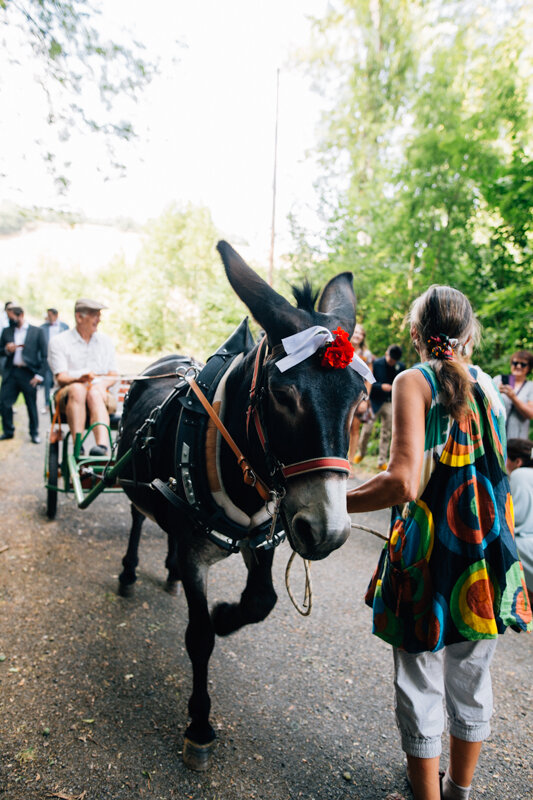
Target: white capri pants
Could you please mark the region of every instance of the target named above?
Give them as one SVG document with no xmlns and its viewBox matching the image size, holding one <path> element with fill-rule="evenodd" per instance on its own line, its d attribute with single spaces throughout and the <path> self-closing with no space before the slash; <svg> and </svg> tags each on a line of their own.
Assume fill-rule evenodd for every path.
<svg viewBox="0 0 533 800">
<path fill-rule="evenodd" d="M 490 664 L 496 648 L 497 639 L 466 641 L 447 646 L 436 652 L 427 652 L 411 654 L 393 647 L 395 678 L 396 719 L 401 734 L 402 748 L 406 754 L 421 758 L 432 758 L 440 755 L 442 748 L 441 737 L 445 727 L 444 700 L 446 705 L 450 734 L 459 739 L 470 742 L 484 741 L 490 734 L 490 720 L 493 709 L 493 699 L 490 672 Z"/>
</svg>

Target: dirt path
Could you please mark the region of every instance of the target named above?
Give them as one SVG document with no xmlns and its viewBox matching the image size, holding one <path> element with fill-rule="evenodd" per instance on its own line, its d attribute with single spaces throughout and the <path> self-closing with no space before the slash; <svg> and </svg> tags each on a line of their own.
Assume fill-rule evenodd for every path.
<svg viewBox="0 0 533 800">
<path fill-rule="evenodd" d="M 60 496 L 57 520 L 46 521 L 42 474 L 45 445 L 35 446 L 27 440 L 25 411 L 22 407 L 15 440 L 0 443 L 0 518 L 0 797 L 9 800 L 43 800 L 50 797 L 89 800 L 148 798 L 155 800 L 241 800 L 246 797 L 267 800 L 379 800 L 397 789 L 408 797 L 392 708 L 390 648 L 370 635 L 370 616 L 361 599 L 381 546 L 373 536 L 356 532 L 342 549 L 312 568 L 314 598 L 311 618 L 303 619 L 292 609 L 284 588 L 283 575 L 289 552 L 284 544 L 277 554 L 274 574 L 280 601 L 267 621 L 217 642 L 211 665 L 212 718 L 220 733 L 214 764 L 208 775 L 186 771 L 180 757 L 191 676 L 183 641 L 186 621 L 184 597 L 171 597 L 163 592 L 165 539 L 155 525 L 148 523 L 141 549 L 140 579 L 134 599 L 117 598 L 116 584 L 129 526 L 129 508 L 123 495 L 102 496 L 86 511 L 77 510 L 72 496 Z M 508 632 L 501 641 L 493 671 L 496 706 L 492 736 L 483 751 L 473 797 L 489 800 L 525 800 L 533 795 L 532 638 Z M 243 585 L 244 567 L 235 555 L 211 571 L 210 600 L 236 598 Z M 387 522 L 382 514 L 359 520 L 384 530 Z"/>
</svg>

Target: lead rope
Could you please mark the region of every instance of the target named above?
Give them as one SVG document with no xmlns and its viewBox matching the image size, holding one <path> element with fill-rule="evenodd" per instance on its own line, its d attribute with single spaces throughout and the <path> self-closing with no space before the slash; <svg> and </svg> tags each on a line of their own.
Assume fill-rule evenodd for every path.
<svg viewBox="0 0 533 800">
<path fill-rule="evenodd" d="M 296 552 L 293 550 L 288 561 L 285 573 L 285 583 L 288 595 L 294 607 L 302 616 L 306 616 L 310 615 L 312 608 L 312 588 L 310 570 L 310 561 L 306 559 L 302 559 L 304 565 L 305 575 L 305 585 L 303 605 L 300 607 L 291 590 L 289 577 L 290 571 Z"/>
<path fill-rule="evenodd" d="M 305 574 L 305 583 L 304 598 L 302 606 L 299 605 L 294 596 L 290 587 L 290 571 L 297 552 L 293 551 L 290 556 L 287 565 L 285 573 L 285 583 L 288 595 L 294 607 L 302 616 L 306 616 L 310 615 L 312 608 L 312 589 L 310 569 L 311 563 L 308 559 L 303 559 Z M 359 529 L 372 534 L 377 537 L 385 541 L 389 541 L 388 537 L 376 530 L 369 527 L 354 523 L 351 523 L 351 527 Z"/>
<path fill-rule="evenodd" d="M 369 527 L 354 523 L 351 523 L 351 527 L 359 529 L 368 532 L 381 539 L 387 542 L 389 541 L 389 538 L 378 531 Z"/>
</svg>

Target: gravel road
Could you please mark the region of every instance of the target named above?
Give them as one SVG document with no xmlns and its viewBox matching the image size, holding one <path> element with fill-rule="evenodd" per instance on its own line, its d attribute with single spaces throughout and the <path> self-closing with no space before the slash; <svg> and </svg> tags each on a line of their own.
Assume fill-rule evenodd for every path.
<svg viewBox="0 0 533 800">
<path fill-rule="evenodd" d="M 45 445 L 32 445 L 27 438 L 25 408 L 19 407 L 16 439 L 0 443 L 0 518 L 0 797 L 9 800 L 117 800 L 137 798 L 195 800 L 341 800 L 383 800 L 396 791 L 409 798 L 393 713 L 390 648 L 370 634 L 370 613 L 361 599 L 382 545 L 376 537 L 355 530 L 344 548 L 312 566 L 313 611 L 307 619 L 295 612 L 284 589 L 284 572 L 289 554 L 288 545 L 280 546 L 275 561 L 275 582 L 280 600 L 267 621 L 218 641 L 211 662 L 212 718 L 219 734 L 212 770 L 201 775 L 186 771 L 181 760 L 182 735 L 186 722 L 191 673 L 184 645 L 186 609 L 183 593 L 175 598 L 163 592 L 165 537 L 152 522 L 146 525 L 135 597 L 125 600 L 116 595 L 117 578 L 129 528 L 129 508 L 124 495 L 102 495 L 87 511 L 78 510 L 72 496 L 60 495 L 56 521 L 47 521 L 42 475 Z M 490 800 L 530 800 L 533 795 L 532 655 L 533 638 L 508 631 L 500 642 L 493 669 L 495 704 L 492 736 L 483 749 L 472 798 Z M 239 556 L 233 556 L 210 572 L 210 601 L 237 598 L 246 572 Z M 358 522 L 386 531 L 386 514 L 358 517 Z M 294 592 L 303 595 L 301 561 L 293 567 Z"/>
</svg>

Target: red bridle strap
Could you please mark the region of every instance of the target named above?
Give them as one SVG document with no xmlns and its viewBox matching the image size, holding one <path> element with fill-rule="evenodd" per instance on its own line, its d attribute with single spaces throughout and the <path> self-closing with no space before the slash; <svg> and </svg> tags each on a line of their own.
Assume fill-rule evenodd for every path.
<svg viewBox="0 0 533 800">
<path fill-rule="evenodd" d="M 289 464 L 280 468 L 285 479 L 316 471 L 331 470 L 350 474 L 350 465 L 347 459 L 336 457 L 319 457 Z M 247 436 L 250 436 L 250 422 L 252 418 L 262 449 L 266 451 L 266 437 L 264 433 L 259 415 L 255 406 L 255 399 L 258 376 L 263 360 L 267 337 L 265 336 L 259 345 L 256 355 L 250 390 L 250 402 L 247 412 L 246 422 Z"/>
<path fill-rule="evenodd" d="M 343 472 L 349 474 L 350 470 L 350 464 L 347 459 L 335 457 L 322 457 L 324 458 L 309 459 L 302 461 L 293 463 L 287 466 L 282 466 L 282 473 L 286 479 L 300 475 L 316 471 L 330 470 L 334 471 Z"/>
</svg>

